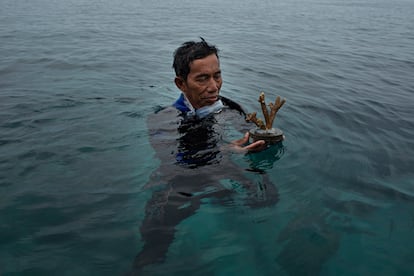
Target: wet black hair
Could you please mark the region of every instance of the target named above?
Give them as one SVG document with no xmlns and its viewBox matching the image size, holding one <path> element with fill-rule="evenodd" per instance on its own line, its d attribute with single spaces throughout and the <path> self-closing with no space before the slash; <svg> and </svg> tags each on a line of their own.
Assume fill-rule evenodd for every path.
<svg viewBox="0 0 414 276">
<path fill-rule="evenodd" d="M 183 80 L 187 80 L 188 75 L 190 71 L 190 64 L 195 60 L 204 58 L 214 53 L 218 58 L 218 51 L 219 51 L 217 47 L 208 43 L 200 36 L 201 42 L 196 42 L 192 41 L 184 42 L 180 47 L 175 50 L 174 55 L 173 67 L 177 76 L 183 78 Z"/>
</svg>

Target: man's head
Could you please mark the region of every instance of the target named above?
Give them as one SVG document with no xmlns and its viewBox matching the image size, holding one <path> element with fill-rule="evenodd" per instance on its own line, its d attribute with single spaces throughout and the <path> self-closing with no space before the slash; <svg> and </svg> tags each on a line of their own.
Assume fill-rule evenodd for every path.
<svg viewBox="0 0 414 276">
<path fill-rule="evenodd" d="M 202 59 L 214 53 L 218 59 L 218 49 L 213 45 L 208 44 L 202 37 L 200 42 L 189 41 L 184 43 L 178 48 L 174 51 L 174 58 L 173 67 L 175 71 L 177 77 L 181 77 L 183 80 L 187 80 L 187 77 L 190 71 L 190 66 L 193 61 L 197 59 Z"/>
<path fill-rule="evenodd" d="M 199 42 L 186 42 L 175 51 L 173 67 L 176 73 L 175 82 L 178 88 L 182 91 L 195 109 L 212 104 L 217 101 L 219 92 L 222 84 L 221 73 L 218 55 L 218 49 L 214 46 L 210 45 L 203 39 Z"/>
</svg>

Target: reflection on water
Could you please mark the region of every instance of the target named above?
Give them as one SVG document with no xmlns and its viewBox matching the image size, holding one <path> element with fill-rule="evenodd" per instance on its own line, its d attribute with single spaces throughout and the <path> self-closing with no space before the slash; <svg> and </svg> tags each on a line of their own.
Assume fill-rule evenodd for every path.
<svg viewBox="0 0 414 276">
<path fill-rule="evenodd" d="M 194 168 L 210 164 L 219 163 L 221 158 L 218 144 L 222 137 L 220 132 L 217 128 L 217 120 L 213 115 L 203 120 L 187 120 L 181 123 L 178 128 L 178 131 L 180 135 L 178 139 L 178 145 L 176 157 L 177 162 L 184 165 L 188 165 L 189 167 Z"/>
<path fill-rule="evenodd" d="M 285 150 L 286 150 L 283 144 L 283 142 L 281 142 L 274 145 L 270 145 L 267 149 L 261 152 L 256 153 L 248 155 L 246 158 L 249 162 L 250 170 L 258 170 L 267 171 L 273 168 L 274 163 L 278 160 L 283 157 Z"/>
</svg>

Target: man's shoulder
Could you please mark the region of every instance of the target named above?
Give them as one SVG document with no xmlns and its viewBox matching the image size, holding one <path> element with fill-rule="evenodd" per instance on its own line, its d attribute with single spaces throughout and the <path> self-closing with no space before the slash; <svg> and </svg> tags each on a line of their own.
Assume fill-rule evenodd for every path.
<svg viewBox="0 0 414 276">
<path fill-rule="evenodd" d="M 177 114 L 181 113 L 176 107 L 172 106 L 165 106 L 160 108 L 154 112 L 154 115 L 162 116 L 164 114 Z"/>
<path fill-rule="evenodd" d="M 148 115 L 147 120 L 148 125 L 150 129 L 160 127 L 166 127 L 162 125 L 169 124 L 174 124 L 174 122 L 178 121 L 180 117 L 181 112 L 174 107 L 172 106 L 169 106 L 165 107 L 161 107 L 155 111 L 155 112 Z"/>
<path fill-rule="evenodd" d="M 237 110 L 240 114 L 245 115 L 246 115 L 246 113 L 242 107 L 241 105 L 234 101 L 226 97 L 222 96 L 220 96 L 220 98 L 224 105 L 229 107 L 231 109 Z"/>
</svg>

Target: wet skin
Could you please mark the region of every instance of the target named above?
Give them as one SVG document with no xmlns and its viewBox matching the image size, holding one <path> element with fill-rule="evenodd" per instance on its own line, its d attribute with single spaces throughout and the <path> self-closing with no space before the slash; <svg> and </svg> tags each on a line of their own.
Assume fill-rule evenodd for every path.
<svg viewBox="0 0 414 276">
<path fill-rule="evenodd" d="M 181 77 L 176 77 L 175 82 L 177 86 L 186 96 L 195 109 L 197 109 L 207 105 L 212 105 L 217 101 L 223 81 L 222 82 L 221 71 L 219 61 L 216 55 L 213 54 L 201 59 L 194 60 L 190 65 L 190 72 L 185 80 Z"/>
</svg>

